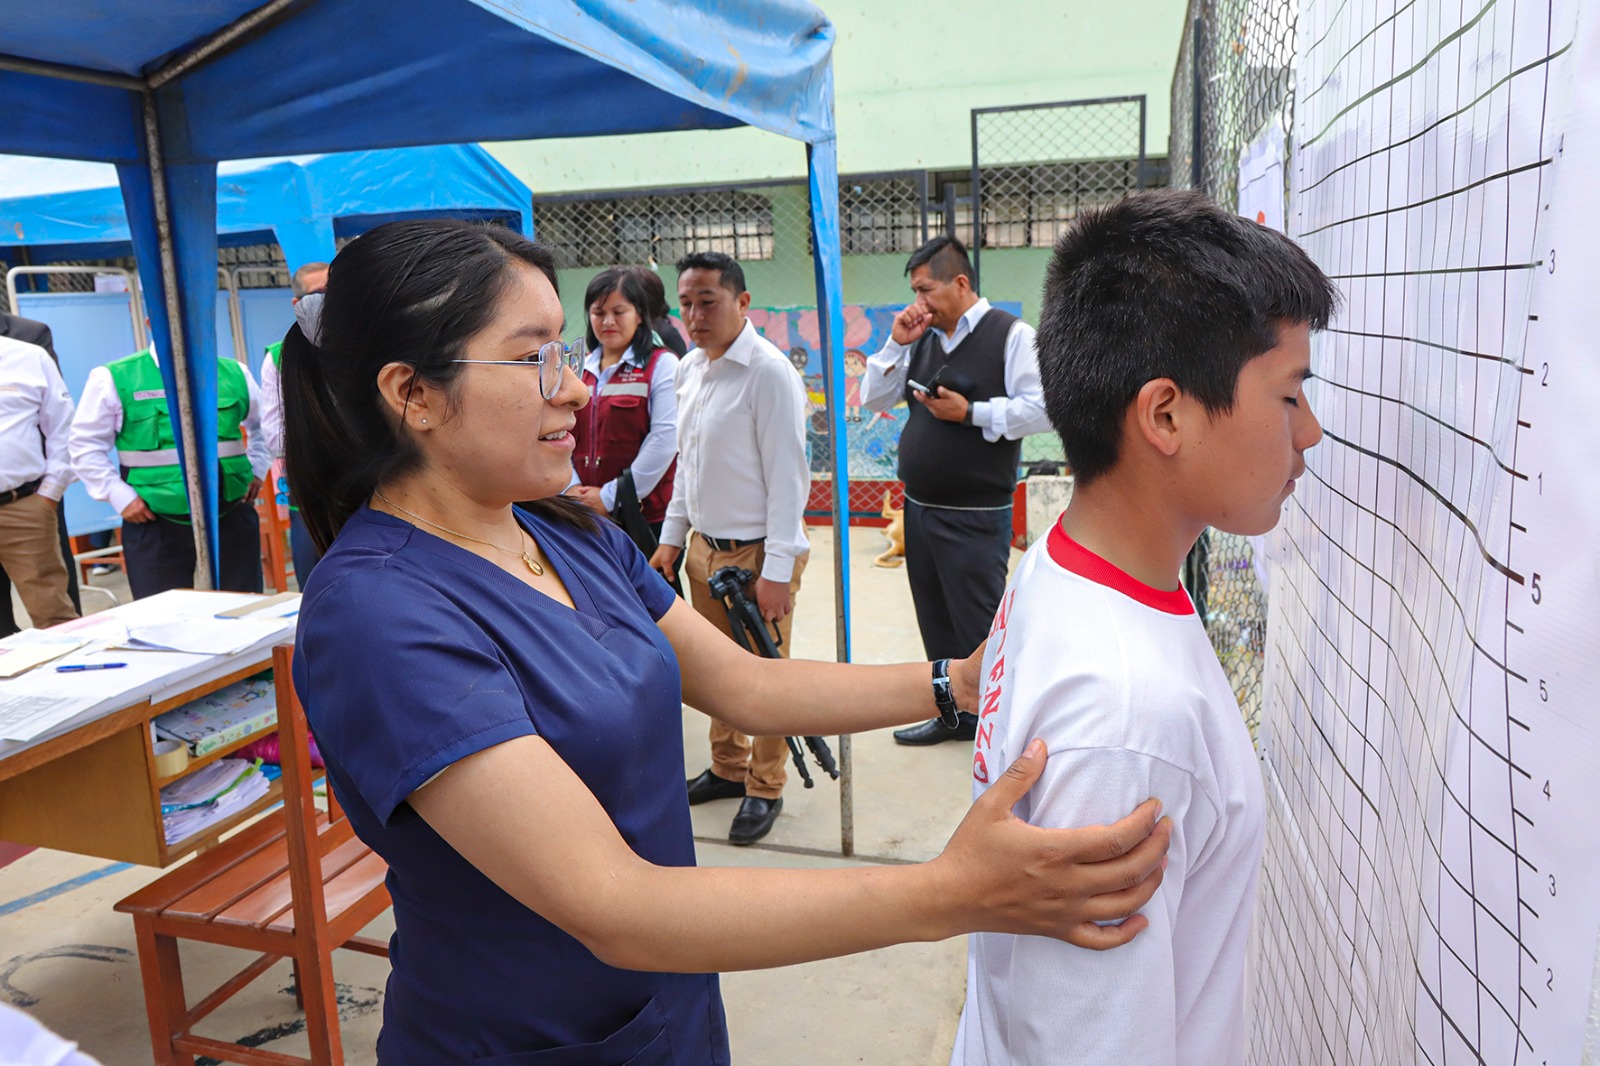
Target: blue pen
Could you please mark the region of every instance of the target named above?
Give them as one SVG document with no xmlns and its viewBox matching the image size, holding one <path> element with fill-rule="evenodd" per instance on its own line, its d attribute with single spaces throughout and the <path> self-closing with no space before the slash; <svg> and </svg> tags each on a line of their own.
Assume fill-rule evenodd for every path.
<svg viewBox="0 0 1600 1066">
<path fill-rule="evenodd" d="M 108 662 L 106 663 L 72 664 L 57 666 L 55 672 L 80 672 L 92 670 L 124 668 L 129 664 L 123 662 Z"/>
</svg>

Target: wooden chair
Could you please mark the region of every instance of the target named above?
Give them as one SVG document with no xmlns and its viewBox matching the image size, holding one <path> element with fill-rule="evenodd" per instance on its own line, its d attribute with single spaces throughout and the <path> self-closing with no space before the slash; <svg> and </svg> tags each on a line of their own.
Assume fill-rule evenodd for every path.
<svg viewBox="0 0 1600 1066">
<path fill-rule="evenodd" d="M 156 1066 L 193 1066 L 196 1054 L 250 1066 L 338 1066 L 343 1060 L 331 959 L 332 949 L 342 947 L 387 957 L 387 943 L 357 934 L 391 904 L 384 881 L 387 865 L 358 840 L 329 790 L 326 816 L 314 804 L 306 720 L 291 681 L 291 648 L 279 647 L 273 656 L 283 768 L 283 807 L 118 903 L 115 909 L 133 916 Z M 247 1047 L 193 1034 L 193 1026 L 283 958 L 293 959 L 297 1002 L 304 1008 L 311 1053 L 309 1059 Z M 177 944 L 184 938 L 259 952 L 261 956 L 190 1009 L 183 985 Z"/>
<path fill-rule="evenodd" d="M 280 514 L 274 494 L 267 485 L 263 487 L 255 502 L 259 520 L 262 563 L 264 576 L 268 584 L 278 593 L 289 591 L 287 577 L 290 559 L 287 548 L 289 524 Z"/>
</svg>

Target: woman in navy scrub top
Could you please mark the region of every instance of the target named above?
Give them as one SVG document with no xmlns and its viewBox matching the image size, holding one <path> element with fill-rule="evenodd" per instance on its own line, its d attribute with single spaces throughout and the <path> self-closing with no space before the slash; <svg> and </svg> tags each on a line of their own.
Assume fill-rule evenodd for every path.
<svg viewBox="0 0 1600 1066">
<path fill-rule="evenodd" d="M 564 324 L 550 252 L 505 229 L 440 220 L 384 224 L 349 244 L 334 261 L 324 301 L 310 303 L 284 344 L 283 373 L 291 489 L 324 556 L 304 593 L 294 675 L 336 792 L 360 837 L 388 861 L 396 924 L 378 1060 L 386 1066 L 727 1063 L 729 1051 L 716 971 L 781 965 L 982 930 L 1046 934 L 1101 949 L 1136 936 L 1144 918 L 1100 926 L 1133 913 L 1154 892 L 1170 831 L 1150 801 L 1114 827 L 1044 831 L 1009 813 L 1045 762 L 1036 750 L 975 805 L 939 859 L 913 866 L 839 870 L 696 869 L 684 783 L 681 720 L 683 702 L 759 735 L 826 735 L 924 721 L 932 705 L 928 663 L 873 667 L 760 659 L 743 652 L 675 596 L 623 533 L 558 494 L 569 484 L 572 424 L 587 395 L 559 343 Z M 959 703 L 974 707 L 980 655 L 951 668 Z"/>
</svg>

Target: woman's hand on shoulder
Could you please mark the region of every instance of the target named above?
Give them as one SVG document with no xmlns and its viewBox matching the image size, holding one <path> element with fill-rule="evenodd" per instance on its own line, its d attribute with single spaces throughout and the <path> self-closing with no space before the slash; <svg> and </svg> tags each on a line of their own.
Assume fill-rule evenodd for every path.
<svg viewBox="0 0 1600 1066">
<path fill-rule="evenodd" d="M 1160 802 L 1151 798 L 1113 825 L 1068 829 L 1036 828 L 1016 816 L 1012 809 L 1039 778 L 1048 757 L 1043 741 L 1033 740 L 1024 754 L 975 802 L 933 866 L 937 867 L 948 898 L 966 913 L 957 916 L 961 932 L 982 931 L 1048 936 L 1085 948 L 1101 950 L 1125 945 L 1147 927 L 1148 920 L 1135 913 L 1149 901 L 1162 881 L 1172 829 L 1171 819 L 1160 819 Z"/>
</svg>

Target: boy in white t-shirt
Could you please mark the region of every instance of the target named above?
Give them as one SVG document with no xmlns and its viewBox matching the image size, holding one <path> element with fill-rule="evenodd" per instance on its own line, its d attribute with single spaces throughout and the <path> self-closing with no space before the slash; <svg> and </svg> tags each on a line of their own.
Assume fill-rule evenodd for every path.
<svg viewBox="0 0 1600 1066">
<path fill-rule="evenodd" d="M 975 794 L 981 794 L 1035 736 L 1048 744 L 1048 767 L 1016 812 L 1034 825 L 1068 826 L 1109 820 L 1146 796 L 1157 797 L 1175 825 L 1164 883 L 1142 912 L 1151 925 L 1117 952 L 1095 953 L 1044 937 L 978 933 L 970 938 L 967 998 L 952 1060 L 954 1066 L 1029 1064 L 1235 1064 L 1243 1061 L 1243 978 L 1263 837 L 1264 796 L 1256 758 L 1233 693 L 1178 577 L 1185 556 L 1206 526 L 1249 536 L 1272 529 L 1321 431 L 1301 389 L 1309 374 L 1309 331 L 1326 327 L 1338 299 L 1332 284 L 1301 249 L 1283 235 L 1227 213 L 1197 193 L 1164 189 L 1081 214 L 1057 244 L 1048 271 L 1037 342 L 1046 406 L 1076 477 L 1074 496 L 1060 522 L 1025 554 L 1003 599 L 988 640 L 974 764 Z"/>
</svg>

